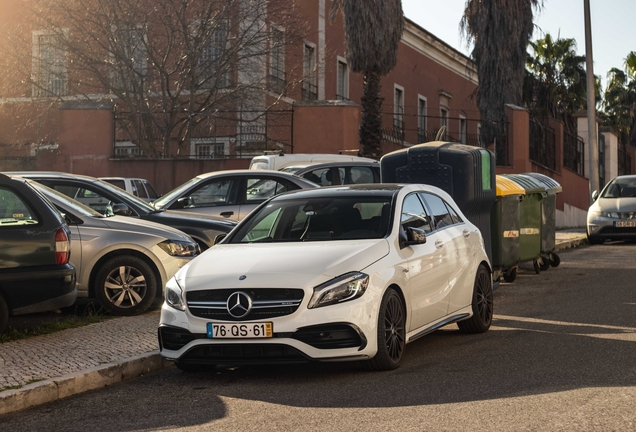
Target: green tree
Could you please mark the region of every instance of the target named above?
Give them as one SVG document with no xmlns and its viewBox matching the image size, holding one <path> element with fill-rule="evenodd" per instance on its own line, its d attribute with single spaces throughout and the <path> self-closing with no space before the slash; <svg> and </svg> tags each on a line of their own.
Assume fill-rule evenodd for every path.
<svg viewBox="0 0 636 432">
<path fill-rule="evenodd" d="M 606 88 L 602 107 L 604 117 L 608 125 L 612 126 L 620 133 L 622 143 L 626 142 L 633 146 L 636 146 L 636 52 L 629 53 L 625 60 L 624 66 L 624 70 L 613 68 L 608 72 L 608 83 Z"/>
<path fill-rule="evenodd" d="M 521 105 L 524 74 L 527 54 L 526 50 L 534 28 L 533 22 L 534 12 L 542 6 L 544 0 L 467 0 L 464 15 L 460 23 L 460 29 L 467 38 L 468 42 L 474 44 L 472 55 L 478 70 L 479 82 L 476 94 L 482 123 L 481 134 L 486 143 L 491 143 L 497 135 L 503 135 L 505 116 L 505 104 Z"/>
<path fill-rule="evenodd" d="M 344 16 L 345 42 L 345 55 L 352 71 L 363 74 L 362 121 L 360 129 L 360 142 L 364 156 L 378 159 L 382 156 L 381 108 L 383 99 L 380 95 L 381 88 L 380 79 L 385 75 L 396 65 L 398 46 L 404 30 L 404 19 L 401 0 L 334 0 L 331 9 L 331 21 L 335 20 L 338 13 L 342 12 Z"/>
</svg>

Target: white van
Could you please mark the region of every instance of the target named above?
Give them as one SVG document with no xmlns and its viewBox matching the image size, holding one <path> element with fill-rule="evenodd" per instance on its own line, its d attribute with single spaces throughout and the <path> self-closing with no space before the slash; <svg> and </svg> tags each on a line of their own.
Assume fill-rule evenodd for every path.
<svg viewBox="0 0 636 432">
<path fill-rule="evenodd" d="M 353 162 L 357 161 L 376 162 L 375 160 L 357 156 L 337 154 L 287 154 L 285 155 L 267 155 L 255 156 L 251 161 L 249 169 L 254 170 L 280 170 L 289 166 L 303 166 L 320 163 L 337 162 Z"/>
</svg>

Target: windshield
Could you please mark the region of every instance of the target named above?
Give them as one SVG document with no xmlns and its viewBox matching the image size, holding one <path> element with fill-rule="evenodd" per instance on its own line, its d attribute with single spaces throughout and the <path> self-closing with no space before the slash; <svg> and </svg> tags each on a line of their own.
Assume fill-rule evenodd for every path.
<svg viewBox="0 0 636 432">
<path fill-rule="evenodd" d="M 618 177 L 611 181 L 603 191 L 601 198 L 611 198 L 632 197 L 636 197 L 636 176 L 632 177 Z"/>
<path fill-rule="evenodd" d="M 182 192 L 190 188 L 194 184 L 198 183 L 201 179 L 196 177 L 191 179 L 169 192 L 164 195 L 160 198 L 153 202 L 154 208 L 160 209 L 169 204 L 174 198 L 182 195 Z"/>
<path fill-rule="evenodd" d="M 322 241 L 354 239 L 378 239 L 387 236 L 391 211 L 391 197 L 351 196 L 344 198 L 321 198 L 273 200 L 251 217 L 232 237 L 229 243 L 284 242 Z"/>
<path fill-rule="evenodd" d="M 85 216 L 101 218 L 105 216 L 100 213 L 62 193 L 34 181 L 29 183 L 37 190 L 58 206 L 61 206 L 69 209 L 78 216 Z"/>
</svg>

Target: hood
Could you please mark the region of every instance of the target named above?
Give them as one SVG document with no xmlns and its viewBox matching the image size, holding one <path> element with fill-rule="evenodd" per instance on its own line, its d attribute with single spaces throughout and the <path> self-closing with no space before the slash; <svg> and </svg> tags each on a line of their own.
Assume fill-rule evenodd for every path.
<svg viewBox="0 0 636 432">
<path fill-rule="evenodd" d="M 389 245 L 385 239 L 316 242 L 249 244 L 220 244 L 209 249 L 191 262 L 185 274 L 179 275 L 181 280 L 185 277 L 185 291 L 219 288 L 257 288 L 261 287 L 298 288 L 312 287 L 348 272 L 361 271 L 389 253 Z M 246 276 L 244 280 L 239 280 L 239 276 Z"/>
<path fill-rule="evenodd" d="M 159 237 L 163 237 L 171 240 L 175 240 L 193 242 L 192 238 L 186 234 L 178 230 L 168 226 L 145 220 L 121 216 L 111 216 L 111 217 L 100 219 L 107 227 L 120 231 L 128 231 L 132 232 L 136 235 L 140 234 L 153 235 Z"/>
<path fill-rule="evenodd" d="M 622 197 L 620 198 L 599 198 L 597 201 L 599 210 L 605 212 L 636 212 L 636 197 Z"/>
</svg>

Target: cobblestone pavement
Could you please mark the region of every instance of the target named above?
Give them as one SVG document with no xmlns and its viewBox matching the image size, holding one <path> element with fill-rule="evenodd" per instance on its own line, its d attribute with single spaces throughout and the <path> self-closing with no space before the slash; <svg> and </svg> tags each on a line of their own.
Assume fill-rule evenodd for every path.
<svg viewBox="0 0 636 432">
<path fill-rule="evenodd" d="M 62 331 L 51 334 L 0 344 L 0 390 L 6 387 L 24 385 L 28 383 L 82 371 L 93 367 L 157 350 L 157 328 L 159 321 L 159 310 L 138 316 L 116 318 L 86 326 Z"/>
</svg>

